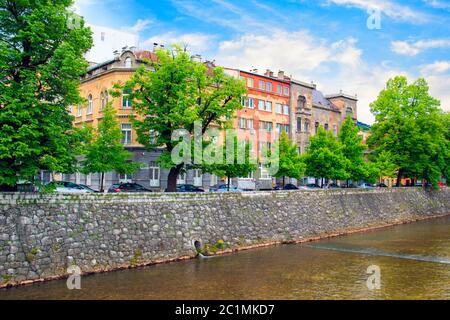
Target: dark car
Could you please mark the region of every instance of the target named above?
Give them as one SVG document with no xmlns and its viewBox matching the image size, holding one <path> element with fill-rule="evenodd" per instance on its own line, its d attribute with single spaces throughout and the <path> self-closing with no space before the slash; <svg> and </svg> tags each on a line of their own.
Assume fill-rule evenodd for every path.
<svg viewBox="0 0 450 320">
<path fill-rule="evenodd" d="M 204 192 L 204 190 L 200 188 L 193 185 L 187 184 L 183 184 L 181 185 L 177 185 L 176 190 L 176 192 L 184 193 L 191 192 Z M 166 191 L 167 193 L 167 188 Z"/>
<path fill-rule="evenodd" d="M 227 185 L 222 183 L 221 184 L 217 184 L 213 186 L 212 185 L 209 189 L 210 192 L 217 192 L 221 189 L 226 188 Z"/>
<path fill-rule="evenodd" d="M 300 187 L 300 189 L 307 190 L 312 190 L 321 189 L 321 187 L 319 185 L 315 184 L 307 184 L 307 185 Z"/>
<path fill-rule="evenodd" d="M 375 187 L 380 188 L 388 188 L 388 186 L 386 184 L 382 183 L 379 184 Z"/>
<path fill-rule="evenodd" d="M 296 186 L 292 184 L 287 184 L 283 187 L 282 185 L 277 185 L 275 188 L 274 186 L 274 190 L 298 190 L 300 189 Z"/>
<path fill-rule="evenodd" d="M 324 187 L 324 189 L 330 189 L 328 190 L 335 189 L 341 189 L 341 187 L 335 183 L 332 183 Z"/>
<path fill-rule="evenodd" d="M 79 184 L 80 188 L 81 186 L 82 188 L 94 193 L 99 193 L 99 191 L 97 190 L 95 190 L 88 186 L 83 184 Z"/>
<path fill-rule="evenodd" d="M 146 188 L 136 183 L 123 183 L 121 184 L 115 184 L 110 187 L 108 191 L 110 193 L 122 193 L 120 192 L 127 193 L 137 193 L 152 192 L 152 190 Z"/>
</svg>

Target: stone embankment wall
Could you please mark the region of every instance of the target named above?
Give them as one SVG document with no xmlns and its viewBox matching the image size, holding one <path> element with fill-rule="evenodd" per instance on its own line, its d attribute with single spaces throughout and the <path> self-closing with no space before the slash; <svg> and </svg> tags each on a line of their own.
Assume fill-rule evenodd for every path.
<svg viewBox="0 0 450 320">
<path fill-rule="evenodd" d="M 192 240 L 198 240 L 205 244 L 214 244 L 221 239 L 231 249 L 272 243 L 301 241 L 306 239 L 346 233 L 358 230 L 412 221 L 419 219 L 450 214 L 450 190 L 428 193 L 418 189 L 401 189 L 397 190 L 347 190 L 325 191 L 263 192 L 235 194 L 98 194 L 76 195 L 48 194 L 0 194 L 0 286 L 22 283 L 43 279 L 50 279 L 66 276 L 68 266 L 78 265 L 84 273 L 99 272 L 196 256 Z"/>
</svg>

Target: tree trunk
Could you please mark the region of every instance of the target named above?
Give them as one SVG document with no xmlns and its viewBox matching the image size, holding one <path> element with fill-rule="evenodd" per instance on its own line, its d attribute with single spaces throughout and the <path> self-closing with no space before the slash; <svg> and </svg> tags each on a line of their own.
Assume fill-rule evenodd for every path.
<svg viewBox="0 0 450 320">
<path fill-rule="evenodd" d="M 227 191 L 231 191 L 230 190 L 231 177 L 227 177 Z"/>
<path fill-rule="evenodd" d="M 167 192 L 176 192 L 177 180 L 178 176 L 180 173 L 183 167 L 183 164 L 180 164 L 175 167 L 171 168 L 168 177 L 168 181 Z"/>
<path fill-rule="evenodd" d="M 285 176 L 283 176 L 283 189 L 285 186 Z"/>
<path fill-rule="evenodd" d="M 397 181 L 396 186 L 398 187 L 402 186 L 401 185 L 402 171 L 400 170 L 399 169 L 397 176 Z"/>
<path fill-rule="evenodd" d="M 347 188 L 349 188 L 349 181 L 351 180 L 347 179 Z"/>
<path fill-rule="evenodd" d="M 104 174 L 106 173 L 102 172 L 101 175 L 100 191 L 100 193 L 104 193 Z"/>
<path fill-rule="evenodd" d="M 324 178 L 321 178 L 321 188 L 323 188 L 324 182 Z"/>
</svg>

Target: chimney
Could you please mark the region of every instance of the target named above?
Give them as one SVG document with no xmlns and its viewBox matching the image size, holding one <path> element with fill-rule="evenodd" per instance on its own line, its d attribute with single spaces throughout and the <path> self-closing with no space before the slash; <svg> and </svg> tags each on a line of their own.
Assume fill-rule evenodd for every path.
<svg viewBox="0 0 450 320">
<path fill-rule="evenodd" d="M 122 52 L 124 52 L 128 50 L 128 46 L 124 46 L 123 48 L 122 46 Z"/>
<path fill-rule="evenodd" d="M 278 78 L 282 80 L 284 80 L 284 71 L 281 71 L 281 69 L 278 73 Z"/>
<path fill-rule="evenodd" d="M 266 69 L 266 71 L 264 75 L 267 77 L 273 77 L 273 73 L 274 75 L 273 71 L 269 70 L 271 69 Z"/>
<path fill-rule="evenodd" d="M 120 54 L 118 50 L 116 50 L 113 52 L 114 58 L 115 59 L 117 59 L 115 60 L 119 59 Z"/>
</svg>

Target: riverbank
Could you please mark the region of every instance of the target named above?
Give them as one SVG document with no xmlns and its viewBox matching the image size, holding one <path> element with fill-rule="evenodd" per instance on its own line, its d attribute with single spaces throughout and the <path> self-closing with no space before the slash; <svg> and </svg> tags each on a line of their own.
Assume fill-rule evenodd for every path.
<svg viewBox="0 0 450 320">
<path fill-rule="evenodd" d="M 299 243 L 354 233 L 446 215 L 450 212 L 450 194 L 448 190 L 430 193 L 415 189 L 393 190 L 351 190 L 280 192 L 232 194 L 162 194 L 140 195 L 133 194 L 109 195 L 38 195 L 0 194 L 0 263 L 1 287 L 34 283 L 67 277 L 66 268 L 71 265 L 78 265 L 85 275 L 120 270 L 189 259 L 195 256 L 193 240 L 201 241 L 203 245 L 212 245 L 222 239 L 229 248 L 219 253 L 223 254 L 286 243 Z"/>
</svg>

